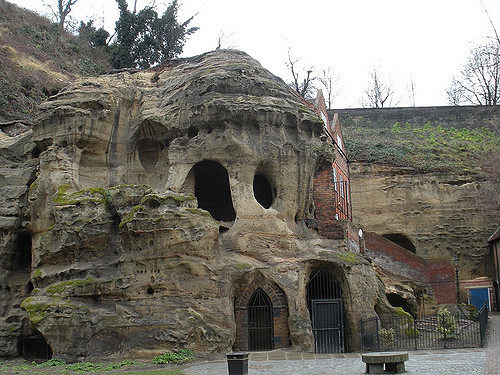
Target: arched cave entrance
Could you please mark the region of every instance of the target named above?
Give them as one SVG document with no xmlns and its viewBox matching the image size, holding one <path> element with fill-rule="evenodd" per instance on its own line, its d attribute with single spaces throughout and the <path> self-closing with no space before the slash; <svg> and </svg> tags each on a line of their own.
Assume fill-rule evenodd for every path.
<svg viewBox="0 0 500 375">
<path fill-rule="evenodd" d="M 32 256 L 32 239 L 30 233 L 26 231 L 20 231 L 17 235 L 15 241 L 14 252 L 12 255 L 11 265 L 13 270 L 30 270 L 31 266 Z"/>
<path fill-rule="evenodd" d="M 47 360 L 52 358 L 52 349 L 44 337 L 40 334 L 38 335 L 29 336 L 21 338 L 21 346 L 20 353 L 23 358 L 31 360 Z"/>
<path fill-rule="evenodd" d="M 404 248 L 413 253 L 416 253 L 416 248 L 412 241 L 405 235 L 400 233 L 397 233 L 393 234 L 387 234 L 383 235 L 383 237 L 400 246 Z"/>
<path fill-rule="evenodd" d="M 256 173 L 254 177 L 253 184 L 253 190 L 254 196 L 257 201 L 260 205 L 266 209 L 270 208 L 274 201 L 274 193 L 271 184 L 266 176 L 260 173 Z"/>
<path fill-rule="evenodd" d="M 396 307 L 400 307 L 406 312 L 414 316 L 416 312 L 412 310 L 411 306 L 410 305 L 404 298 L 399 295 L 395 293 L 389 293 L 387 294 L 386 295 L 387 299 L 391 306 Z"/>
<path fill-rule="evenodd" d="M 273 324 L 272 303 L 268 295 L 259 287 L 250 298 L 248 305 L 248 332 L 249 342 L 248 344 L 249 350 L 254 351 L 271 350 L 274 348 L 273 331 Z"/>
<path fill-rule="evenodd" d="M 26 318 L 21 321 L 21 335 L 18 342 L 18 355 L 23 358 L 30 360 L 47 360 L 51 358 L 53 354 L 51 346 L 40 332 L 30 324 Z"/>
<path fill-rule="evenodd" d="M 198 206 L 203 209 L 209 211 L 213 218 L 220 221 L 229 222 L 234 221 L 236 217 L 232 201 L 228 172 L 219 162 L 205 160 L 194 165 L 194 175 L 195 179 L 194 190 L 194 194 L 198 201 Z"/>
<path fill-rule="evenodd" d="M 290 347 L 290 342 L 288 326 L 288 311 L 287 298 L 284 292 L 277 284 L 263 276 L 260 272 L 252 273 L 243 276 L 235 285 L 234 296 L 234 308 L 236 331 L 235 341 L 232 348 L 237 351 L 258 350 L 266 350 L 286 348 Z"/>
<path fill-rule="evenodd" d="M 307 285 L 307 304 L 310 314 L 311 321 L 315 342 L 315 353 L 340 353 L 345 351 L 344 324 L 342 293 L 341 283 L 333 274 L 329 269 L 320 269 L 312 272 L 310 279 Z"/>
</svg>

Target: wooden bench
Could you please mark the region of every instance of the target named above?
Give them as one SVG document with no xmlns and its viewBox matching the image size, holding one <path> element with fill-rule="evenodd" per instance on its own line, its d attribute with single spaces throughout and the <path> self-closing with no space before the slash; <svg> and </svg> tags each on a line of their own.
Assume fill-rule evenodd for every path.
<svg viewBox="0 0 500 375">
<path fill-rule="evenodd" d="M 362 354 L 362 360 L 366 365 L 366 373 L 373 374 L 396 373 L 402 373 L 406 372 L 404 362 L 408 360 L 409 356 L 407 352 L 381 352 L 375 353 Z"/>
</svg>

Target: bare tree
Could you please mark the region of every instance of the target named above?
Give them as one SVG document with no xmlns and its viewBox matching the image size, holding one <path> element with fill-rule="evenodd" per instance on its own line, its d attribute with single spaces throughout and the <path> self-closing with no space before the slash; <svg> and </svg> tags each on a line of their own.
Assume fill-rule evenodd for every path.
<svg viewBox="0 0 500 375">
<path fill-rule="evenodd" d="M 452 83 L 446 90 L 446 96 L 449 104 L 453 106 L 457 106 L 463 104 L 465 100 L 464 97 L 464 93 L 461 87 L 456 79 L 453 79 Z"/>
<path fill-rule="evenodd" d="M 482 5 L 485 12 L 491 25 L 495 35 L 495 38 L 498 44 L 500 45 L 500 38 L 497 31 L 495 26 L 489 14 L 489 13 L 482 0 L 480 0 L 481 5 Z"/>
<path fill-rule="evenodd" d="M 68 20 L 68 16 L 71 11 L 72 6 L 79 0 L 57 0 L 57 4 L 55 7 L 53 4 L 53 0 L 43 0 L 43 6 L 47 8 L 52 15 L 53 19 L 57 22 L 60 35 L 65 29 L 65 27 Z"/>
<path fill-rule="evenodd" d="M 339 90 L 338 89 L 338 85 L 339 77 L 333 72 L 328 68 L 322 70 L 322 75 L 318 79 L 324 87 L 326 91 L 327 95 L 326 102 L 327 100 L 328 109 L 331 109 L 332 102 L 334 98 L 338 95 Z"/>
<path fill-rule="evenodd" d="M 500 103 L 500 44 L 495 40 L 491 40 L 485 44 L 479 45 L 472 49 L 468 59 L 458 77 L 454 77 L 450 86 L 447 90 L 447 94 L 450 104 L 459 104 L 466 103 L 482 105 L 496 105 Z"/>
<path fill-rule="evenodd" d="M 227 39 L 231 37 L 236 33 L 234 32 L 233 32 L 228 35 L 227 36 L 224 30 L 221 30 L 218 37 L 218 40 L 216 48 L 215 47 L 216 50 L 225 49 L 229 48 L 230 49 L 235 47 L 231 46 L 224 46 L 224 44 L 226 44 Z"/>
<path fill-rule="evenodd" d="M 61 34 L 64 30 L 64 27 L 66 19 L 66 18 L 71 11 L 71 7 L 79 0 L 58 0 L 58 21 L 59 31 Z"/>
<path fill-rule="evenodd" d="M 315 87 L 313 82 L 316 78 L 312 76 L 313 66 L 304 72 L 303 80 L 299 76 L 297 64 L 301 59 L 292 59 L 289 48 L 288 52 L 288 61 L 286 64 L 291 73 L 293 77 L 293 81 L 289 85 L 300 95 L 305 98 L 311 98 Z"/>
<path fill-rule="evenodd" d="M 415 107 L 416 105 L 415 97 L 416 95 L 416 85 L 412 77 L 410 76 L 409 90 L 409 94 L 410 98 L 411 106 Z"/>
<path fill-rule="evenodd" d="M 386 106 L 390 106 L 392 104 L 394 93 L 394 88 L 393 84 L 389 81 L 385 81 L 375 67 L 370 74 L 370 82 L 368 87 L 365 91 L 365 96 L 360 100 L 362 107 L 377 108 L 382 108 Z"/>
<path fill-rule="evenodd" d="M 491 25 L 494 35 L 487 43 L 476 46 L 471 50 L 467 61 L 458 76 L 453 78 L 451 85 L 446 91 L 449 103 L 453 105 L 459 105 L 465 103 L 483 105 L 497 105 L 500 101 L 500 37 L 487 9 L 482 1 L 480 0 L 482 6 Z"/>
</svg>

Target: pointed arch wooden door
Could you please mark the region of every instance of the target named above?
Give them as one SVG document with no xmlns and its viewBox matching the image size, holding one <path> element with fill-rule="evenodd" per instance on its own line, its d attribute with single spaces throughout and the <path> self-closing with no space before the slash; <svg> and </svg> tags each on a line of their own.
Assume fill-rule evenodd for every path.
<svg viewBox="0 0 500 375">
<path fill-rule="evenodd" d="M 260 288 L 258 288 L 251 297 L 248 304 L 248 316 L 249 350 L 254 351 L 271 350 L 274 348 L 273 331 L 273 312 L 272 303 L 268 295 Z"/>
</svg>

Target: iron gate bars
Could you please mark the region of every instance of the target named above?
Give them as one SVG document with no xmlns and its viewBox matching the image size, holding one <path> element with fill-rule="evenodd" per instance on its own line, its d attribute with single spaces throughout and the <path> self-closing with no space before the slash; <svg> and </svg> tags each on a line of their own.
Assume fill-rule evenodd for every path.
<svg viewBox="0 0 500 375">
<path fill-rule="evenodd" d="M 312 324 L 315 341 L 315 353 L 338 353 L 343 352 L 343 324 L 342 301 L 338 299 L 333 300 L 312 300 Z"/>
<path fill-rule="evenodd" d="M 273 312 L 271 300 L 265 292 L 260 288 L 258 288 L 251 297 L 248 304 L 248 321 L 249 343 L 249 350 L 255 351 L 268 350 L 272 350 L 274 346 L 273 333 Z"/>
<path fill-rule="evenodd" d="M 331 271 L 324 269 L 320 269 L 314 273 L 309 282 L 307 288 L 307 302 L 310 313 L 312 328 L 315 340 L 315 353 L 337 353 L 344 352 L 345 347 L 343 315 L 342 292 L 340 282 L 332 275 Z"/>
</svg>

